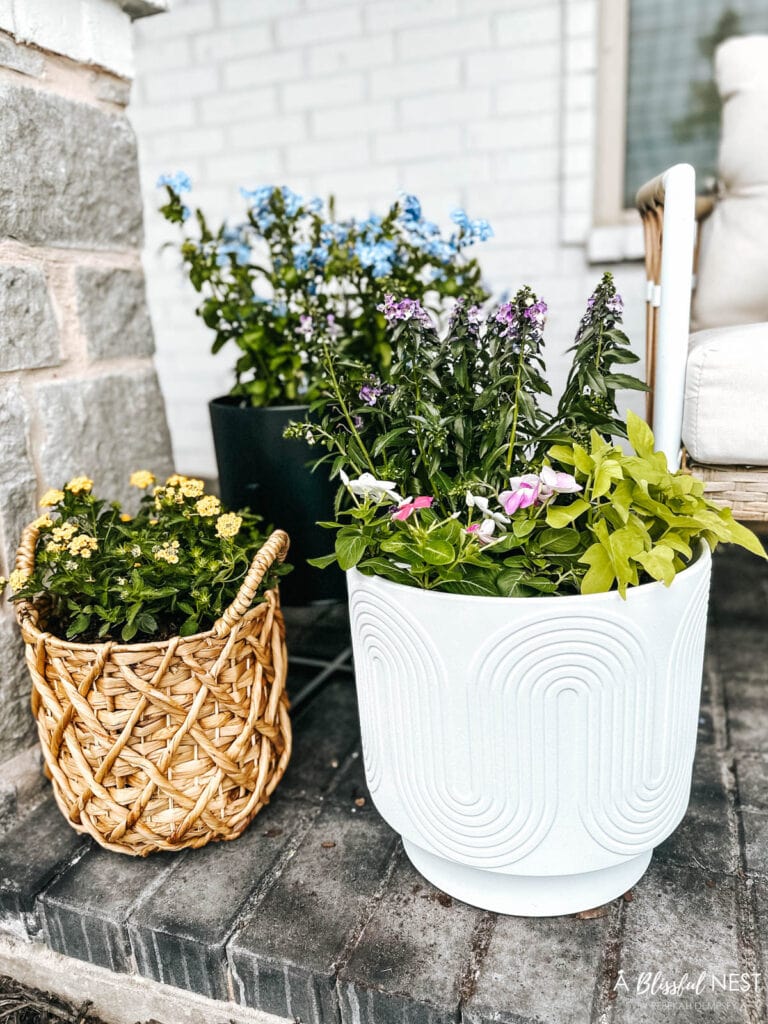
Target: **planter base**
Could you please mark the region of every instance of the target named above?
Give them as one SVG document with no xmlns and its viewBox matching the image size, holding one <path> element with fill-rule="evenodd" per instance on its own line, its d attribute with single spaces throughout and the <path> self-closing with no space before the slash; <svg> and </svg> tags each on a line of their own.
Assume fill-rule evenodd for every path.
<svg viewBox="0 0 768 1024">
<path fill-rule="evenodd" d="M 651 860 L 652 850 L 609 868 L 577 874 L 554 876 L 515 876 L 463 865 L 434 855 L 403 839 L 404 850 L 414 867 L 430 882 L 451 896 L 475 907 L 509 915 L 538 917 L 570 914 L 598 907 L 628 891 L 644 874 Z"/>
</svg>

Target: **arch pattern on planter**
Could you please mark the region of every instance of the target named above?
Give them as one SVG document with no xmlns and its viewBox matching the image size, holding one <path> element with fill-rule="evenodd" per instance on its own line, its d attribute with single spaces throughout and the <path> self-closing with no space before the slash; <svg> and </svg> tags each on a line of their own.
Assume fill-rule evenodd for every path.
<svg viewBox="0 0 768 1024">
<path fill-rule="evenodd" d="M 676 827 L 687 806 L 698 713 L 698 685 L 691 686 L 691 673 L 700 674 L 709 576 L 703 575 L 676 631 L 670 651 L 655 651 L 656 640 L 621 612 L 549 618 L 528 617 L 514 628 L 497 629 L 472 656 L 461 686 L 449 685 L 446 663 L 427 632 L 383 595 L 367 587 L 351 593 L 352 630 L 361 651 L 356 658 L 366 772 L 371 793 L 386 818 L 403 834 L 437 855 L 488 869 L 509 867 L 536 850 L 554 827 L 561 827 L 564 792 L 573 794 L 579 820 L 596 847 L 618 857 L 633 856 L 658 844 Z"/>
</svg>

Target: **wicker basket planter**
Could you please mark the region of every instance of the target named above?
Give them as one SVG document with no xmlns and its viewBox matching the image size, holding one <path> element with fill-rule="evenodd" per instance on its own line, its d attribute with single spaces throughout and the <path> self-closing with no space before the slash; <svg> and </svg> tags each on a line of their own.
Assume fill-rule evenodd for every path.
<svg viewBox="0 0 768 1024">
<path fill-rule="evenodd" d="M 103 848 L 141 857 L 158 850 L 175 850 L 238 837 L 268 800 L 285 771 L 291 752 L 291 730 L 285 684 L 287 664 L 283 622 L 277 588 L 268 591 L 259 605 L 250 607 L 259 584 L 272 562 L 286 557 L 288 535 L 276 530 L 256 555 L 234 601 L 209 631 L 192 636 L 145 643 L 72 643 L 44 632 L 37 607 L 22 602 L 16 605 L 33 686 L 32 705 L 46 766 L 59 807 L 76 830 L 90 834 Z M 37 529 L 25 529 L 17 559 L 17 568 L 32 570 Z"/>
</svg>

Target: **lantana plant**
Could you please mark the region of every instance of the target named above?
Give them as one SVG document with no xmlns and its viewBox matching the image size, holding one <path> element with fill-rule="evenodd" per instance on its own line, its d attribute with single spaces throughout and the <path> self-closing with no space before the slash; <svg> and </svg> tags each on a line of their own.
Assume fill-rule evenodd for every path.
<svg viewBox="0 0 768 1024">
<path fill-rule="evenodd" d="M 204 481 L 175 474 L 158 486 L 152 473 L 142 469 L 133 473 L 129 482 L 143 493 L 137 514 L 131 517 L 118 503 L 108 503 L 92 494 L 93 481 L 85 476 L 74 477 L 62 489 L 47 490 L 40 501 L 43 513 L 34 523 L 38 531 L 33 572 L 28 575 L 16 568 L 6 580 L 0 577 L 0 594 L 8 585 L 13 592 L 12 601 L 27 600 L 41 609 L 48 631 L 71 640 L 103 640 L 136 641 L 189 635 L 210 628 L 236 595 L 256 551 L 265 539 L 258 518 L 245 512 L 226 512 L 217 496 L 205 493 Z M 284 566 L 273 567 L 261 585 L 260 594 L 288 569 Z"/>
<path fill-rule="evenodd" d="M 386 292 L 414 297 L 439 318 L 451 298 L 463 293 L 484 299 L 479 265 L 467 250 L 494 234 L 487 220 L 471 219 L 462 209 L 452 211 L 453 230 L 446 236 L 435 223 L 424 218 L 418 198 L 405 194 L 382 216 L 372 214 L 366 219 L 337 219 L 333 199 L 304 198 L 283 185 L 240 190 L 247 207 L 243 221 L 211 227 L 201 209 L 186 205 L 191 182 L 184 173 L 160 177 L 168 197 L 159 212 L 185 231 L 180 251 L 192 285 L 202 297 L 197 312 L 214 334 L 213 353 L 232 341 L 239 350 L 231 393 L 256 406 L 300 404 L 314 396 L 314 387 L 322 374 L 321 353 L 316 341 L 320 329 L 351 357 L 365 362 L 380 374 L 387 372 L 392 356 L 386 322 L 379 309 Z"/>
<path fill-rule="evenodd" d="M 346 359 L 327 334 L 318 339 L 327 375 L 311 418 L 289 430 L 326 450 L 317 461 L 330 461 L 352 503 L 328 527 L 336 531 L 334 551 L 313 564 L 354 568 L 401 584 L 456 593 L 495 596 L 605 592 L 657 579 L 667 584 L 691 561 L 701 540 L 714 547 L 721 541 L 735 542 L 762 556 L 763 548 L 753 533 L 704 498 L 702 482 L 668 467 L 664 454 L 655 451 L 650 427 L 630 412 L 625 424 L 617 414 L 616 390 L 645 386 L 614 368 L 636 360 L 621 329 L 622 303 L 610 274 L 605 274 L 589 301 L 577 332 L 570 375 L 555 411 L 547 413 L 540 399 L 549 393 L 542 352 L 547 305 L 527 287 L 485 316 L 477 306 L 459 301 L 444 335 L 418 300 L 387 297 L 380 307 L 388 323 L 395 356 L 389 383 L 374 380 L 367 369 Z M 625 453 L 613 438 L 626 438 L 632 451 Z"/>
</svg>

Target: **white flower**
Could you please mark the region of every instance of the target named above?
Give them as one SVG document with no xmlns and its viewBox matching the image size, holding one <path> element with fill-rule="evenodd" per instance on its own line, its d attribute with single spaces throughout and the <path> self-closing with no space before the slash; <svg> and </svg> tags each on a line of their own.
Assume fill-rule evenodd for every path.
<svg viewBox="0 0 768 1024">
<path fill-rule="evenodd" d="M 489 499 L 483 496 L 474 495 L 470 491 L 466 491 L 466 505 L 471 508 L 475 507 L 482 512 L 484 520 L 493 522 L 498 525 L 507 525 L 510 521 L 509 517 L 500 512 L 494 512 L 489 509 Z"/>
<path fill-rule="evenodd" d="M 391 501 L 400 503 L 404 499 L 394 490 L 395 482 L 377 480 L 370 472 L 363 473 L 358 479 L 350 480 L 343 471 L 339 471 L 342 481 L 354 495 L 365 497 L 370 497 L 379 502 L 388 497 Z"/>
</svg>

